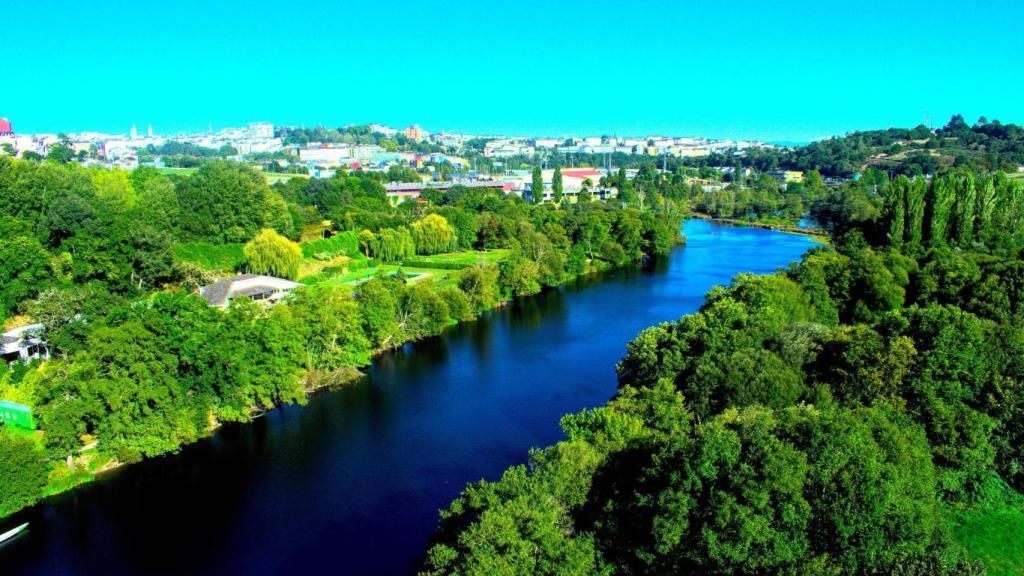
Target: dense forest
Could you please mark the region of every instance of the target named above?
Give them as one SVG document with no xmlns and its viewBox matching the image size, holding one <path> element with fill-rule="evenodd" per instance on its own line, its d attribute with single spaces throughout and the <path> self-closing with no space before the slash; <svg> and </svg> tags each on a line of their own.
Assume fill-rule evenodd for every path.
<svg viewBox="0 0 1024 576">
<path fill-rule="evenodd" d="M 607 405 L 562 418 L 565 441 L 530 454 L 529 465 L 512 467 L 498 480 L 473 483 L 444 511 L 422 574 L 853 574 L 956 575 L 983 574 L 986 567 L 969 558 L 953 534 L 966 523 L 976 527 L 1011 515 L 1020 523 L 1024 482 L 1024 188 L 1019 181 L 963 169 L 931 179 L 879 175 L 870 183 L 852 182 L 828 192 L 818 211 L 833 234 L 833 246 L 813 249 L 800 262 L 771 276 L 738 275 L 730 286 L 713 289 L 698 312 L 645 330 L 632 342 L 617 368 L 621 390 Z M 997 553 L 1013 554 L 1006 534 Z"/>
<path fill-rule="evenodd" d="M 0 517 L 86 478 L 95 470 L 172 451 L 226 422 L 241 422 L 280 403 L 303 402 L 310 388 L 351 377 L 375 352 L 438 333 L 453 322 L 468 320 L 515 297 L 529 295 L 584 274 L 667 253 L 677 238 L 681 212 L 663 200 L 657 210 L 608 205 L 598 202 L 533 205 L 516 196 L 455 186 L 424 201 L 392 205 L 377 177 L 344 172 L 331 179 L 294 178 L 268 187 L 264 175 L 242 164 L 210 160 L 189 175 L 170 177 L 148 167 L 130 172 L 0 158 L 0 315 L 8 326 L 40 322 L 53 359 L 0 367 L 0 398 L 33 407 L 41 432 L 0 429 Z M 221 276 L 247 271 L 296 278 L 304 284 L 283 305 L 267 307 L 242 298 L 224 310 L 209 307 L 195 290 Z M 432 278 L 410 283 L 402 266 L 419 262 L 432 268 Z M 451 253 L 469 262 L 451 269 L 430 258 Z M 369 270 L 357 283 L 343 280 Z"/>
<path fill-rule="evenodd" d="M 934 131 L 923 125 L 910 129 L 891 128 L 886 130 L 860 131 L 792 148 L 745 149 L 742 164 L 762 172 L 782 169 L 815 170 L 828 177 L 849 177 L 870 167 L 887 172 L 910 175 L 933 174 L 952 168 L 977 167 L 990 171 L 1016 171 L 1024 162 L 1024 127 L 981 119 L 969 126 L 961 115 L 954 115 L 945 126 Z M 736 159 L 719 155 L 708 160 L 713 165 L 734 166 Z"/>
</svg>

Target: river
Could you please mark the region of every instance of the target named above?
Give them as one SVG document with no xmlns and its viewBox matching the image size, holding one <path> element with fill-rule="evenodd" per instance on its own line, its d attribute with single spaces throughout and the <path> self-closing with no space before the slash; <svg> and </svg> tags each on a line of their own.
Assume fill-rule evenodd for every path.
<svg viewBox="0 0 1024 576">
<path fill-rule="evenodd" d="M 599 275 L 515 303 L 430 339 L 379 356 L 358 385 L 315 393 L 306 405 L 280 408 L 249 424 L 229 426 L 180 452 L 114 471 L 79 489 L 54 497 L 17 517 L 32 522 L 28 533 L 0 548 L 0 575 L 270 574 L 408 574 L 417 565 L 441 510 L 471 481 L 496 478 L 510 465 L 525 462 L 530 448 L 550 445 L 560 440 L 559 416 L 605 403 L 617 389 L 614 368 L 629 341 L 643 328 L 697 310 L 707 290 L 741 272 L 770 272 L 795 260 L 814 243 L 807 237 L 759 229 L 722 226 L 693 219 L 683 227 L 689 242 L 655 265 Z"/>
</svg>

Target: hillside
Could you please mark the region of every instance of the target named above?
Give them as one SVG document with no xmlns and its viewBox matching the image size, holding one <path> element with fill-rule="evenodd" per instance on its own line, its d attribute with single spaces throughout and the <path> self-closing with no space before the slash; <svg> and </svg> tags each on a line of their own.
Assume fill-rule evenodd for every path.
<svg viewBox="0 0 1024 576">
<path fill-rule="evenodd" d="M 945 126 L 934 131 L 923 125 L 911 129 L 895 128 L 851 133 L 845 136 L 814 142 L 802 147 L 759 150 L 747 150 L 744 164 L 763 171 L 782 169 L 817 170 L 825 177 L 847 177 L 871 167 L 894 173 L 911 175 L 941 173 L 950 168 L 967 166 L 987 170 L 1004 170 L 1014 174 L 1024 162 L 1024 128 L 1014 124 L 1006 124 L 981 118 L 973 125 L 968 125 L 960 115 L 954 115 Z"/>
</svg>

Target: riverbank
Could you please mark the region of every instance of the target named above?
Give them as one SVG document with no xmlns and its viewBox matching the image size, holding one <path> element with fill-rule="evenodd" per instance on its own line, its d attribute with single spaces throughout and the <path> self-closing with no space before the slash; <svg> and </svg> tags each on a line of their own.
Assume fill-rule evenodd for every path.
<svg viewBox="0 0 1024 576">
<path fill-rule="evenodd" d="M 827 245 L 830 244 L 830 238 L 827 232 L 821 228 L 806 228 L 793 225 L 761 222 L 754 220 L 717 218 L 704 213 L 692 212 L 691 217 L 700 219 L 723 225 L 752 227 L 786 233 L 797 234 L 809 237 L 816 242 Z"/>
<path fill-rule="evenodd" d="M 47 484 L 39 495 L 40 501 L 64 493 L 91 482 L 115 470 L 120 470 L 130 465 L 160 455 L 148 455 L 140 460 L 123 461 L 109 449 L 104 451 L 91 436 L 75 454 L 68 464 L 64 458 L 51 460 Z M 319 390 L 352 384 L 364 376 L 362 369 L 368 365 L 346 366 L 333 370 L 307 369 L 301 376 L 302 399 L 298 403 L 305 403 L 311 394 Z M 541 292 L 552 289 L 557 289 L 567 283 L 624 266 L 631 266 L 646 261 L 646 257 L 617 266 L 604 260 L 596 259 L 587 263 L 585 272 L 578 275 L 566 275 L 558 284 L 541 287 Z M 370 362 L 391 351 L 423 338 L 436 336 L 454 326 L 477 319 L 477 314 L 472 319 L 460 320 L 453 317 L 438 333 L 397 341 L 387 346 L 374 350 L 370 356 Z M 186 446 L 211 436 L 221 428 L 221 422 L 211 413 L 208 419 L 208 425 L 193 438 L 183 442 L 169 452 L 174 453 Z M 276 404 L 271 408 L 249 407 L 249 422 L 269 412 L 291 403 L 281 404 Z M 498 300 L 482 314 L 507 305 L 509 300 Z M 33 435 L 42 448 L 43 431 L 37 431 Z M 19 510 L 7 511 L 3 517 L 12 516 Z M 444 287 L 436 284 L 433 289 L 439 291 Z"/>
<path fill-rule="evenodd" d="M 727 283 L 739 272 L 768 273 L 793 261 L 814 245 L 807 237 L 692 220 L 685 223 L 687 246 L 652 263 L 584 277 L 531 297 L 521 298 L 434 337 L 379 354 L 356 384 L 320 390 L 306 404 L 288 404 L 244 425 L 230 425 L 176 453 L 132 464 L 72 492 L 52 498 L 24 515 L 35 531 L 15 547 L 4 550 L 5 569 L 20 576 L 57 576 L 100 573 L 110 576 L 138 574 L 239 573 L 261 576 L 286 572 L 337 572 L 339 557 L 353 574 L 409 574 L 437 526 L 437 511 L 449 505 L 467 482 L 498 478 L 509 466 L 525 462 L 532 447 L 550 445 L 564 438 L 558 423 L 560 416 L 603 405 L 617 390 L 614 365 L 639 330 L 697 310 L 709 288 Z M 174 555 L 165 554 L 168 541 L 176 542 Z"/>
</svg>

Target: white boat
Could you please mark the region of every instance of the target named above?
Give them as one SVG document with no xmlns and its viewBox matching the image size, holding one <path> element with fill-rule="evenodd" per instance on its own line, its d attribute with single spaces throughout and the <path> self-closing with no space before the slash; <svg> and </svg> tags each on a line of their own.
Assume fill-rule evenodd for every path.
<svg viewBox="0 0 1024 576">
<path fill-rule="evenodd" d="M 28 527 L 29 523 L 25 523 L 21 525 L 0 535 L 0 543 L 5 542 L 24 532 Z"/>
</svg>

